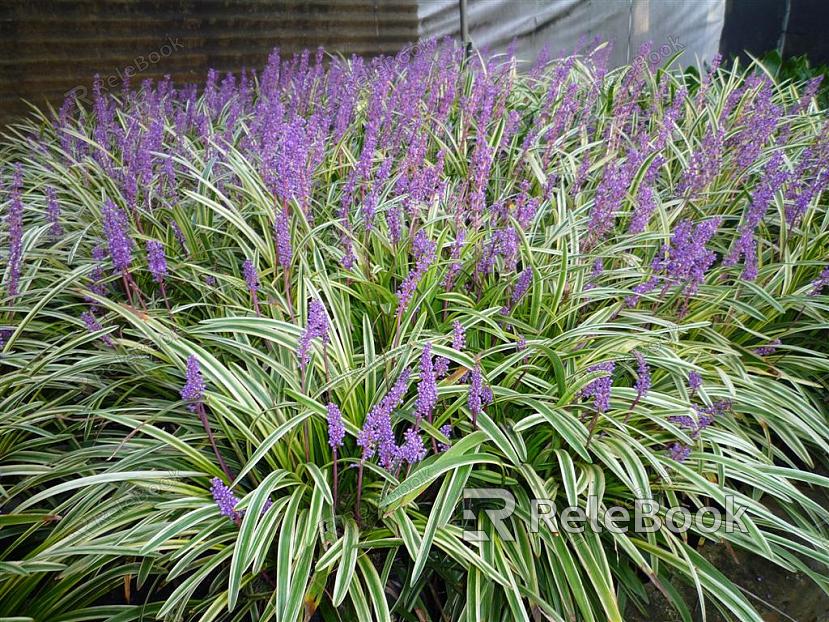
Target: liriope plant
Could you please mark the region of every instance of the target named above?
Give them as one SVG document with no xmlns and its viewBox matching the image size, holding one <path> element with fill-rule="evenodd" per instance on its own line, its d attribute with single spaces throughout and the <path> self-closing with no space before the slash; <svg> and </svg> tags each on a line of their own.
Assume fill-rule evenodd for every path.
<svg viewBox="0 0 829 622">
<path fill-rule="evenodd" d="M 817 84 L 776 83 L 755 67 L 710 68 L 699 78 L 646 64 L 647 48 L 632 65 L 607 71 L 607 47 L 527 66 L 510 57 L 465 57 L 458 47 L 428 43 L 388 58 L 271 57 L 263 73 L 222 77 L 211 72 L 203 89 L 164 81 L 65 105 L 9 127 L 0 149 L 3 262 L 0 370 L 0 543 L 0 615 L 36 620 L 619 620 L 649 606 L 650 584 L 688 621 L 694 608 L 740 620 L 760 620 L 755 601 L 704 557 L 709 547 L 722 542 L 806 574 L 827 591 L 827 511 L 810 494 L 829 485 L 820 471 L 829 449 L 826 408 L 829 226 L 826 116 L 813 102 Z M 649 533 L 567 530 L 559 518 L 535 524 L 540 499 L 597 516 L 646 501 L 658 504 L 662 527 Z M 669 508 L 725 507 L 732 499 L 742 509 L 735 532 L 700 523 L 679 534 L 664 522 Z M 508 490 L 516 507 L 499 525 L 483 510 L 463 518 L 465 492 L 483 488 Z"/>
</svg>

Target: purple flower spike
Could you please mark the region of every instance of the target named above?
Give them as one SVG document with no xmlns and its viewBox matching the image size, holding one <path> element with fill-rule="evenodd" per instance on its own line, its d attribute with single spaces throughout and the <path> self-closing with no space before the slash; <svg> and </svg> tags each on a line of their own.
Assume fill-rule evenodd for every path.
<svg viewBox="0 0 829 622">
<path fill-rule="evenodd" d="M 463 326 L 459 321 L 455 320 L 453 323 L 453 337 L 452 346 L 456 351 L 461 352 L 464 348 L 466 344 L 465 337 L 465 330 Z"/>
<path fill-rule="evenodd" d="M 202 403 L 204 398 L 205 384 L 201 374 L 199 362 L 195 355 L 190 355 L 187 360 L 186 373 L 186 382 L 180 393 L 183 400 L 189 402 L 188 409 L 195 413 L 198 405 Z"/>
<path fill-rule="evenodd" d="M 470 383 L 468 397 L 468 406 L 472 414 L 473 422 L 473 426 L 477 421 L 477 417 L 483 412 L 483 382 L 480 365 L 476 364 L 470 375 Z"/>
<path fill-rule="evenodd" d="M 104 231 L 107 239 L 108 249 L 116 271 L 124 273 L 129 270 L 132 260 L 132 243 L 127 231 L 128 225 L 126 214 L 115 205 L 111 200 L 107 199 L 104 203 L 102 210 Z"/>
<path fill-rule="evenodd" d="M 527 292 L 532 282 L 533 272 L 533 268 L 529 267 L 524 269 L 519 276 L 511 296 L 509 305 L 502 308 L 501 312 L 504 314 L 508 314 Z"/>
<path fill-rule="evenodd" d="M 299 341 L 297 353 L 300 363 L 301 370 L 305 368 L 310 361 L 310 343 L 315 338 L 321 338 L 324 345 L 330 343 L 329 324 L 325 309 L 320 300 L 313 299 L 309 305 L 308 322 L 307 328 L 303 332 Z"/>
<path fill-rule="evenodd" d="M 702 384 L 702 378 L 700 374 L 695 371 L 691 371 L 688 375 L 688 384 L 692 392 L 696 392 L 701 388 Z"/>
<path fill-rule="evenodd" d="M 246 259 L 243 264 L 243 274 L 247 287 L 251 294 L 255 294 L 258 290 L 260 284 L 256 269 L 250 259 Z"/>
<path fill-rule="evenodd" d="M 445 424 L 439 428 L 440 433 L 448 439 L 451 439 L 452 433 L 452 424 Z M 448 443 L 439 442 L 438 447 L 439 451 L 442 452 L 448 451 L 451 445 L 451 441 L 447 442 Z"/>
<path fill-rule="evenodd" d="M 146 248 L 148 260 L 148 268 L 154 279 L 157 283 L 162 283 L 168 272 L 166 259 L 162 243 L 154 240 L 148 240 L 146 244 Z"/>
<path fill-rule="evenodd" d="M 9 267 L 9 278 L 7 286 L 8 295 L 13 298 L 18 294 L 22 260 L 23 210 L 23 204 L 21 199 L 22 181 L 23 183 L 22 165 L 16 164 L 12 185 L 10 189 L 10 204 L 6 220 L 9 231 L 9 251 L 7 260 Z"/>
<path fill-rule="evenodd" d="M 410 371 L 407 367 L 403 372 L 389 392 L 371 409 L 366 418 L 362 429 L 357 438 L 357 443 L 362 449 L 362 456 L 363 460 L 369 459 L 378 453 L 380 464 L 385 468 L 389 469 L 393 468 L 398 460 L 398 448 L 395 443 L 391 422 L 391 413 L 401 404 L 407 389 L 410 375 Z"/>
<path fill-rule="evenodd" d="M 643 355 L 638 352 L 633 352 L 638 365 L 637 372 L 638 375 L 636 385 L 637 392 L 636 403 L 646 396 L 651 386 L 651 377 L 649 368 Z"/>
<path fill-rule="evenodd" d="M 419 230 L 415 237 L 413 244 L 413 254 L 415 258 L 415 265 L 404 280 L 397 292 L 398 305 L 397 310 L 398 317 L 401 317 L 407 308 L 416 289 L 421 279 L 435 260 L 435 243 L 430 240 L 423 230 Z"/>
<path fill-rule="evenodd" d="M 86 311 L 81 316 L 81 318 L 84 322 L 89 332 L 92 333 L 98 332 L 103 330 L 103 328 L 91 311 Z M 111 348 L 115 347 L 115 344 L 110 335 L 105 334 L 100 337 L 101 339 L 107 346 Z"/>
<path fill-rule="evenodd" d="M 342 421 L 342 416 L 339 408 L 333 403 L 328 403 L 327 408 L 327 416 L 329 444 L 334 449 L 342 446 L 345 435 L 345 428 Z"/>
<path fill-rule="evenodd" d="M 608 361 L 588 367 L 587 372 L 594 372 L 600 371 L 606 373 L 606 375 L 595 379 L 582 389 L 581 396 L 594 399 L 594 407 L 597 412 L 603 413 L 608 409 L 612 384 L 612 376 L 615 366 L 614 361 Z"/>
<path fill-rule="evenodd" d="M 418 422 L 423 418 L 431 422 L 433 410 L 437 402 L 437 390 L 435 374 L 431 353 L 431 343 L 425 343 L 420 360 L 420 380 L 417 387 L 416 410 L 416 415 Z"/>
<path fill-rule="evenodd" d="M 275 224 L 274 224 L 277 253 L 277 259 L 280 266 L 284 269 L 289 268 L 292 260 L 292 245 L 291 240 L 290 225 L 286 209 L 277 209 Z"/>
<path fill-rule="evenodd" d="M 218 477 L 214 477 L 211 481 L 211 494 L 222 515 L 227 517 L 234 521 L 238 521 L 241 517 L 241 513 L 235 510 L 240 500 L 233 493 L 230 488 L 221 481 Z"/>
<path fill-rule="evenodd" d="M 818 279 L 812 282 L 812 289 L 809 294 L 811 296 L 816 296 L 820 294 L 825 287 L 829 285 L 829 267 L 827 267 L 822 270 Z"/>
<path fill-rule="evenodd" d="M 442 378 L 446 376 L 448 372 L 449 364 L 449 360 L 443 356 L 439 356 L 435 358 L 434 365 L 434 373 L 436 378 Z"/>
<path fill-rule="evenodd" d="M 60 206 L 57 200 L 54 188 L 49 187 L 46 191 L 47 197 L 47 217 L 50 224 L 50 236 L 53 238 L 60 238 L 63 234 L 63 230 L 60 221 Z"/>
</svg>

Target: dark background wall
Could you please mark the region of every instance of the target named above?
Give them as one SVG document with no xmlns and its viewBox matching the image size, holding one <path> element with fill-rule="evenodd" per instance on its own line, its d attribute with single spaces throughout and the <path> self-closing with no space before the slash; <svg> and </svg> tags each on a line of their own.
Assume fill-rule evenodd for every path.
<svg viewBox="0 0 829 622">
<path fill-rule="evenodd" d="M 239 72 L 243 67 L 262 68 L 271 49 L 277 46 L 288 53 L 322 45 L 330 52 L 369 54 L 398 51 L 405 43 L 417 40 L 417 8 L 415 0 L 11 0 L 0 0 L 0 125 L 30 110 L 21 98 L 41 106 L 46 101 L 57 107 L 69 90 L 78 89 L 78 94 L 91 93 L 92 76 L 97 73 L 116 90 L 125 72 L 133 73 L 132 83 L 169 74 L 178 82 L 202 81 L 209 68 Z"/>
<path fill-rule="evenodd" d="M 726 0 L 725 19 L 721 40 L 720 49 L 725 56 L 741 56 L 747 59 L 746 51 L 758 57 L 774 49 L 780 49 L 784 57 L 807 54 L 812 64 L 829 64 L 829 0 Z"/>
</svg>

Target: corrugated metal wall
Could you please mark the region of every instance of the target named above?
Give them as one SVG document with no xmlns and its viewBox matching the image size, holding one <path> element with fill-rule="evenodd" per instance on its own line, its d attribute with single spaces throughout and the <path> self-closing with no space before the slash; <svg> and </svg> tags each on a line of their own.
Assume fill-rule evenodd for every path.
<svg viewBox="0 0 829 622">
<path fill-rule="evenodd" d="M 81 94 L 91 89 L 91 78 L 96 72 L 118 89 L 124 71 L 134 72 L 133 82 L 171 74 L 177 82 L 202 81 L 209 67 L 225 71 L 239 71 L 244 67 L 261 69 L 273 47 L 292 52 L 321 45 L 331 52 L 370 54 L 395 51 L 418 37 L 417 0 L 4 0 L 0 0 L 0 125 L 29 110 L 20 98 L 42 105 L 46 100 L 59 105 L 67 91 L 77 88 Z"/>
<path fill-rule="evenodd" d="M 641 44 L 647 41 L 652 44 L 652 53 L 647 57 L 657 64 L 679 53 L 678 64 L 685 66 L 711 59 L 717 51 L 723 22 L 724 0 L 467 0 L 470 38 L 474 46 L 496 52 L 505 51 L 513 42 L 519 59 L 532 61 L 546 45 L 553 55 L 568 54 L 595 38 L 612 43 L 610 62 L 613 66 L 631 62 L 638 52 Z M 458 0 L 420 0 L 419 4 L 420 38 L 436 36 L 458 36 Z"/>
</svg>

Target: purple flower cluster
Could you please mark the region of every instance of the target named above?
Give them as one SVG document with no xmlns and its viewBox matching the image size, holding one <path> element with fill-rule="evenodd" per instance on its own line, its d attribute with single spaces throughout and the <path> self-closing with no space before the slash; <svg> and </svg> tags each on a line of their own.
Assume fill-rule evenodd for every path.
<svg viewBox="0 0 829 622">
<path fill-rule="evenodd" d="M 719 227 L 721 222 L 721 218 L 714 218 L 692 225 L 689 220 L 682 221 L 676 226 L 671 239 L 671 244 L 663 248 L 663 257 L 655 260 L 653 267 L 655 271 L 663 273 L 666 279 L 670 282 L 684 285 L 684 295 L 693 295 L 703 281 L 707 271 L 716 259 L 716 254 L 707 248 L 707 244 Z"/>
<path fill-rule="evenodd" d="M 478 416 L 482 413 L 485 402 L 483 380 L 480 365 L 477 363 L 470 373 L 468 397 L 467 403 L 472 416 L 473 425 L 476 425 Z"/>
<path fill-rule="evenodd" d="M 691 156 L 689 165 L 678 187 L 678 192 L 691 198 L 695 197 L 705 190 L 708 186 L 721 172 L 725 131 L 722 127 L 707 131 L 699 147 Z"/>
<path fill-rule="evenodd" d="M 459 352 L 463 351 L 466 345 L 465 333 L 465 329 L 461 322 L 456 319 L 453 323 L 453 336 L 452 345 L 453 349 Z"/>
<path fill-rule="evenodd" d="M 417 463 L 425 458 L 427 452 L 420 434 L 415 428 L 409 428 L 404 434 L 404 442 L 398 449 L 398 453 L 397 457 L 400 462 L 411 464 Z"/>
<path fill-rule="evenodd" d="M 345 434 L 345 428 L 343 424 L 341 411 L 336 404 L 329 402 L 327 406 L 328 441 L 330 446 L 335 449 L 343 445 Z"/>
<path fill-rule="evenodd" d="M 413 295 L 421 279 L 435 260 L 435 243 L 431 241 L 423 230 L 419 230 L 415 236 L 413 243 L 413 253 L 415 260 L 415 265 L 406 277 L 400 286 L 397 292 L 397 298 L 398 302 L 397 311 L 398 318 L 401 318 L 411 301 Z"/>
<path fill-rule="evenodd" d="M 61 211 L 57 198 L 55 188 L 49 187 L 46 189 L 47 201 L 47 218 L 50 225 L 50 236 L 55 239 L 60 238 L 63 234 L 63 229 L 60 222 Z"/>
<path fill-rule="evenodd" d="M 585 290 L 589 290 L 594 288 L 598 279 L 602 274 L 604 270 L 604 264 L 602 258 L 597 258 L 592 265 L 590 282 L 585 285 L 584 288 Z"/>
<path fill-rule="evenodd" d="M 810 292 L 810 296 L 815 296 L 820 294 L 825 287 L 829 286 L 829 266 L 825 267 L 819 275 L 819 278 L 812 282 L 812 289 Z"/>
<path fill-rule="evenodd" d="M 589 383 L 581 390 L 580 395 L 587 398 L 592 398 L 594 409 L 599 413 L 605 413 L 609 406 L 612 383 L 612 375 L 615 368 L 615 361 L 607 361 L 590 366 L 587 369 L 588 373 L 599 372 L 604 372 L 604 375 L 593 380 Z"/>
<path fill-rule="evenodd" d="M 106 199 L 102 208 L 103 224 L 110 256 L 116 271 L 124 273 L 128 272 L 132 261 L 132 242 L 128 233 L 128 223 L 126 214 L 115 205 L 110 199 Z"/>
<path fill-rule="evenodd" d="M 460 261 L 462 249 L 466 238 L 466 230 L 462 228 L 458 230 L 451 248 L 450 257 L 452 261 L 442 283 L 442 285 L 446 291 L 450 291 L 462 267 Z"/>
<path fill-rule="evenodd" d="M 771 355 L 775 353 L 777 349 L 777 347 L 781 345 L 781 339 L 777 338 L 763 346 L 758 347 L 753 350 L 755 354 L 762 357 Z"/>
<path fill-rule="evenodd" d="M 633 354 L 637 362 L 637 378 L 635 386 L 637 393 L 635 400 L 637 403 L 646 396 L 651 387 L 651 376 L 649 367 L 643 355 L 636 350 Z"/>
<path fill-rule="evenodd" d="M 675 442 L 670 446 L 669 450 L 669 454 L 672 459 L 678 462 L 683 462 L 687 459 L 690 454 L 691 448 L 682 444 Z"/>
<path fill-rule="evenodd" d="M 148 262 L 148 268 L 154 279 L 157 283 L 162 283 L 167 275 L 168 271 L 167 263 L 162 243 L 155 240 L 147 240 L 146 247 Z"/>
<path fill-rule="evenodd" d="M 434 408 L 437 402 L 437 394 L 436 375 L 433 364 L 431 352 L 431 343 L 427 342 L 424 346 L 421 356 L 419 369 L 420 377 L 417 387 L 416 410 L 415 412 L 418 423 L 423 418 L 431 422 Z"/>
<path fill-rule="evenodd" d="M 235 522 L 241 519 L 242 514 L 235 509 L 240 501 L 240 499 L 234 495 L 232 491 L 228 486 L 224 484 L 220 478 L 214 477 L 211 481 L 211 494 L 221 514 L 229 518 Z"/>
<path fill-rule="evenodd" d="M 85 311 L 81 316 L 81 318 L 84 322 L 88 331 L 91 333 L 95 333 L 103 330 L 102 326 L 95 316 L 91 311 Z M 106 346 L 111 348 L 115 347 L 115 343 L 109 334 L 104 334 L 100 337 Z"/>
<path fill-rule="evenodd" d="M 692 392 L 693 393 L 697 391 L 701 388 L 702 384 L 702 377 L 698 372 L 691 370 L 688 375 L 688 385 Z"/>
<path fill-rule="evenodd" d="M 688 431 L 690 437 L 694 439 L 698 438 L 701 432 L 708 427 L 715 421 L 716 417 L 731 409 L 731 402 L 724 400 L 713 403 L 711 406 L 700 407 L 693 406 L 695 417 L 684 415 L 676 415 L 668 417 L 668 421 Z"/>
<path fill-rule="evenodd" d="M 310 360 L 310 345 L 312 340 L 319 337 L 326 346 L 330 340 L 328 319 L 324 305 L 317 299 L 312 299 L 309 306 L 308 319 L 308 323 L 306 328 L 303 332 L 298 343 L 297 355 L 302 369 L 306 368 Z"/>
<path fill-rule="evenodd" d="M 721 219 L 717 217 L 694 224 L 688 219 L 680 221 L 673 231 L 670 244 L 664 246 L 650 266 L 656 275 L 647 281 L 638 285 L 633 288 L 634 294 L 625 300 L 628 307 L 637 304 L 640 296 L 654 289 L 660 282 L 664 282 L 664 287 L 679 285 L 686 298 L 696 293 L 700 285 L 704 280 L 708 270 L 716 259 L 716 254 L 706 246 L 719 227 Z"/>
<path fill-rule="evenodd" d="M 255 294 L 258 290 L 259 286 L 259 279 L 256 268 L 250 259 L 245 259 L 243 263 L 243 277 L 246 283 L 248 289 L 251 294 Z"/>
<path fill-rule="evenodd" d="M 532 267 L 526 267 L 519 275 L 512 293 L 509 304 L 501 309 L 502 314 L 508 314 L 528 291 L 532 283 L 533 273 Z"/>
<path fill-rule="evenodd" d="M 188 403 L 188 410 L 195 412 L 204 399 L 205 385 L 201 372 L 199 361 L 195 355 L 190 355 L 187 360 L 186 369 L 186 379 L 185 384 L 180 392 L 181 398 Z"/>
<path fill-rule="evenodd" d="M 16 297 L 18 293 L 22 261 L 23 212 L 22 193 L 23 176 L 22 165 L 18 163 L 15 167 L 12 185 L 10 191 L 10 203 L 6 220 L 9 233 L 9 241 L 8 268 L 9 274 L 7 286 L 7 292 L 10 297 Z"/>
<path fill-rule="evenodd" d="M 443 424 L 439 429 L 441 434 L 448 439 L 451 439 L 453 429 L 451 424 Z M 448 451 L 451 445 L 451 440 L 449 440 L 445 443 L 440 441 L 438 445 L 438 451 L 443 452 Z"/>
<path fill-rule="evenodd" d="M 743 223 L 738 230 L 738 238 L 732 250 L 722 263 L 726 266 L 734 266 L 742 257 L 745 263 L 741 277 L 750 281 L 757 278 L 757 253 L 755 231 L 760 224 L 770 204 L 778 190 L 787 180 L 789 175 L 785 167 L 782 155 L 778 152 L 772 158 L 764 169 L 760 184 L 751 197 L 751 201 Z"/>
<path fill-rule="evenodd" d="M 391 422 L 391 416 L 393 412 L 403 401 L 408 385 L 410 374 L 410 369 L 406 368 L 387 394 L 371 410 L 366 417 L 363 427 L 357 438 L 357 444 L 362 450 L 362 459 L 366 460 L 378 454 L 381 465 L 388 469 L 394 468 L 398 463 L 398 449 L 395 440 Z"/>
</svg>

